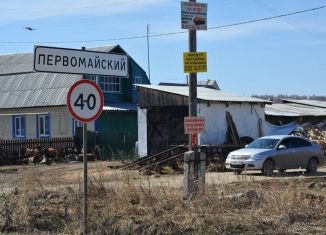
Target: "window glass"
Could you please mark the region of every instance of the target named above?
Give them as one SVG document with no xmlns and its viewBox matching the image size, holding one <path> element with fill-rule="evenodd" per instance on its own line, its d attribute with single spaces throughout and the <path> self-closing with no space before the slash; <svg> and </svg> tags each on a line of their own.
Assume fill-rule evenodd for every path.
<svg viewBox="0 0 326 235">
<path fill-rule="evenodd" d="M 111 76 L 103 76 L 101 80 L 101 87 L 104 92 L 120 92 L 121 90 L 120 79 L 119 77 Z"/>
<path fill-rule="evenodd" d="M 293 141 L 293 147 L 304 147 L 311 146 L 311 143 L 303 139 L 298 138 L 294 138 Z"/>
<path fill-rule="evenodd" d="M 287 139 L 283 140 L 280 144 L 281 145 L 283 145 L 287 148 L 291 148 L 292 146 L 290 140 L 291 139 Z"/>
<path fill-rule="evenodd" d="M 39 137 L 49 137 L 50 135 L 50 115 L 46 114 L 48 115 L 39 115 Z"/>
<path fill-rule="evenodd" d="M 254 141 L 247 146 L 247 148 L 251 148 L 264 149 L 273 149 L 276 145 L 278 143 L 279 139 L 258 139 Z"/>
<path fill-rule="evenodd" d="M 140 84 L 142 84 L 142 77 L 140 76 L 135 76 L 134 79 L 134 84 Z M 135 86 L 133 86 L 135 90 L 136 88 L 136 86 L 134 85 Z"/>
<path fill-rule="evenodd" d="M 73 119 L 73 135 L 76 135 L 76 131 L 77 127 L 83 127 L 83 123 L 75 119 Z"/>
<path fill-rule="evenodd" d="M 13 125 L 14 131 L 13 129 L 14 137 L 17 138 L 24 138 L 26 134 L 25 120 L 25 116 L 14 116 L 14 123 L 13 121 L 14 127 Z"/>
<path fill-rule="evenodd" d="M 95 83 L 97 83 L 97 76 L 95 75 L 87 75 L 87 79 L 93 81 Z"/>
</svg>

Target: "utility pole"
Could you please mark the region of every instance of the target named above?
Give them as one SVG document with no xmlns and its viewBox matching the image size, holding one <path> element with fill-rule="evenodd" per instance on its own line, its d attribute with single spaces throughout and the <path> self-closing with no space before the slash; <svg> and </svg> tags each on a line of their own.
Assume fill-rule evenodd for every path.
<svg viewBox="0 0 326 235">
<path fill-rule="evenodd" d="M 147 50 L 148 64 L 148 78 L 150 82 L 150 60 L 149 45 L 149 32 L 150 34 L 149 24 L 147 24 Z"/>
<path fill-rule="evenodd" d="M 189 76 L 189 116 L 193 117 L 197 117 L 197 73 L 190 73 Z M 197 142 L 197 135 L 189 135 L 189 150 L 190 150 L 194 151 L 195 155 L 194 170 L 195 170 L 195 180 L 198 179 L 198 175 L 196 172 L 198 172 L 198 153 L 196 144 Z M 196 30 L 190 29 L 189 30 L 189 52 L 196 52 L 197 50 L 197 43 Z M 189 2 L 196 2 L 196 0 L 189 0 Z"/>
</svg>

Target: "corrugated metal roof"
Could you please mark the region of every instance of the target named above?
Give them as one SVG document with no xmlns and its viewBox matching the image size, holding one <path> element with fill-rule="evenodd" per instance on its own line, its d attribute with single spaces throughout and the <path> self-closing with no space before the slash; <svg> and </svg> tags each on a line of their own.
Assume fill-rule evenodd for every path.
<svg viewBox="0 0 326 235">
<path fill-rule="evenodd" d="M 0 76 L 3 75 L 13 74 L 26 73 L 34 72 L 33 67 L 33 53 L 25 53 L 23 54 L 22 54 L 0 55 Z M 115 45 L 111 46 L 107 46 L 92 48 L 87 48 L 87 50 L 103 52 L 109 52 L 115 48 L 119 46 L 118 45 Z"/>
<path fill-rule="evenodd" d="M 207 101 L 218 102 L 236 102 L 257 103 L 270 103 L 272 102 L 268 101 L 261 99 L 250 97 L 242 96 L 213 89 L 206 88 L 202 87 L 197 87 L 197 98 L 201 100 Z M 165 92 L 184 96 L 188 96 L 189 94 L 189 87 L 177 86 L 170 86 L 148 85 L 136 85 L 139 87 Z"/>
<path fill-rule="evenodd" d="M 1 55 L 0 58 L 0 109 L 28 107 L 55 106 L 66 105 L 66 96 L 69 89 L 73 83 L 82 78 L 81 75 L 55 73 L 41 73 L 33 71 L 33 53 L 27 53 L 23 54 Z M 92 48 L 88 48 L 88 50 L 108 52 L 119 46 L 115 45 L 113 46 L 109 46 Z"/>
<path fill-rule="evenodd" d="M 66 105 L 66 96 L 70 86 L 83 77 L 80 75 L 48 73 L 38 73 L 17 74 L 16 75 L 0 76 L 0 108 L 3 109 L 10 108 L 33 107 Z"/>
<path fill-rule="evenodd" d="M 109 106 L 104 106 L 103 109 L 105 111 L 137 111 L 137 106 L 136 104 L 124 103 L 118 103 L 114 104 L 110 104 Z"/>
<path fill-rule="evenodd" d="M 281 100 L 286 102 L 287 103 L 292 103 L 301 104 L 305 105 L 318 107 L 325 108 L 326 108 L 326 101 L 309 100 L 302 100 L 286 99 L 281 99 Z"/>
<path fill-rule="evenodd" d="M 326 109 L 317 107 L 310 106 L 299 104 L 290 103 L 282 104 L 276 103 L 274 104 L 265 106 L 265 113 L 266 115 L 275 116 L 286 116 L 291 117 L 310 116 L 326 116 Z"/>
<path fill-rule="evenodd" d="M 23 73 L 33 72 L 33 53 L 27 53 L 25 54 L 0 55 L 0 75 Z"/>
</svg>

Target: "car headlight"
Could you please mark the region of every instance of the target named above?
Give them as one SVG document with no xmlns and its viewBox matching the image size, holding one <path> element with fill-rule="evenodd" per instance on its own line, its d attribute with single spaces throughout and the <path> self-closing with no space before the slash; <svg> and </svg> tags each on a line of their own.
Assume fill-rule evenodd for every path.
<svg viewBox="0 0 326 235">
<path fill-rule="evenodd" d="M 256 155 L 252 155 L 252 159 L 258 160 L 263 158 L 263 155 L 259 154 L 254 154 Z"/>
</svg>

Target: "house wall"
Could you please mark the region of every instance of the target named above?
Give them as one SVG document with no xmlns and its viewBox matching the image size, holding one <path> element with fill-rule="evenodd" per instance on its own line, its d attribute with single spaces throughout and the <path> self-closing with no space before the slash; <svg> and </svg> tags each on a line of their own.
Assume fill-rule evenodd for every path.
<svg viewBox="0 0 326 235">
<path fill-rule="evenodd" d="M 117 153 L 118 151 L 122 151 L 125 153 L 130 153 L 134 150 L 137 139 L 137 112 L 133 111 L 103 111 L 101 115 L 96 122 L 97 122 L 97 144 L 109 148 L 109 152 Z"/>
<path fill-rule="evenodd" d="M 264 121 L 264 108 L 260 104 L 236 103 L 232 103 L 227 106 L 223 103 L 219 104 L 210 104 L 210 106 L 204 103 L 200 103 L 202 104 L 198 104 L 198 116 L 202 116 L 205 117 L 206 127 L 206 132 L 199 135 L 198 142 L 200 144 L 223 144 L 226 139 L 227 126 L 226 115 L 227 110 L 231 114 L 239 135 L 238 137 L 249 136 L 255 139 L 259 137 L 259 131 L 258 124 L 259 118 Z"/>
<path fill-rule="evenodd" d="M 73 118 L 69 112 L 67 106 L 57 106 L 55 107 L 44 107 L 30 108 L 8 109 L 0 109 L 0 138 L 5 139 L 13 139 L 13 115 L 25 115 L 26 123 L 26 138 L 37 138 L 37 131 L 36 122 L 37 114 L 44 113 L 50 113 L 50 137 L 72 137 L 73 135 L 72 124 L 73 126 Z M 95 130 L 94 122 L 88 123 L 88 130 L 93 131 Z"/>
</svg>

